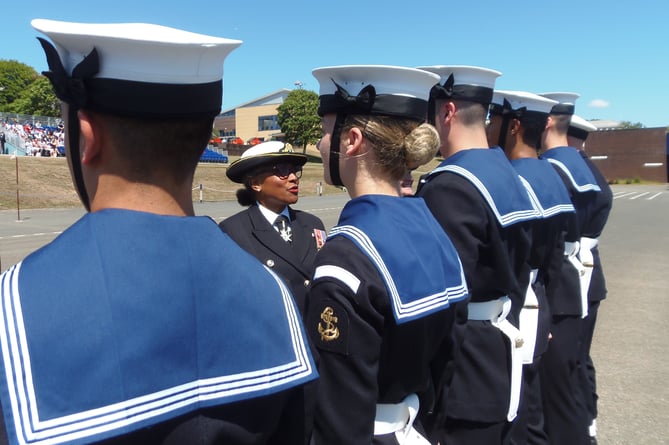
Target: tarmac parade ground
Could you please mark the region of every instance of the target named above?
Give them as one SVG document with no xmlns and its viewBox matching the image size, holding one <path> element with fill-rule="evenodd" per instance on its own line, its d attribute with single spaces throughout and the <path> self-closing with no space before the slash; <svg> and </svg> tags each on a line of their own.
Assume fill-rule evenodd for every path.
<svg viewBox="0 0 669 445">
<path fill-rule="evenodd" d="M 608 298 L 602 302 L 599 312 L 592 353 L 596 366 L 599 398 L 598 439 L 600 445 L 669 445 L 669 354 L 667 324 L 669 317 L 669 191 L 668 185 L 613 185 L 614 206 L 604 233 L 600 239 L 600 252 L 607 281 Z M 45 210 L 21 210 L 19 222 L 17 210 L 0 210 L 0 261 L 3 270 L 51 240 L 84 213 L 82 209 L 49 209 Z M 336 222 L 339 212 L 349 197 L 343 194 L 301 198 L 296 208 L 319 215 L 329 230 Z M 196 214 L 213 217 L 217 222 L 241 210 L 237 202 L 195 203 Z M 61 263 L 53 267 L 68 267 Z"/>
</svg>

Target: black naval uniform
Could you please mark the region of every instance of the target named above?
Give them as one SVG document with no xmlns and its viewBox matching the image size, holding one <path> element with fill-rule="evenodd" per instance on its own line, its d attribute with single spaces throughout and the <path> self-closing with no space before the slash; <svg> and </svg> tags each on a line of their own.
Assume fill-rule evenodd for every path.
<svg viewBox="0 0 669 445">
<path fill-rule="evenodd" d="M 599 253 L 598 244 L 591 249 L 593 261 L 593 271 L 588 294 L 588 315 L 584 321 L 582 340 L 581 365 L 583 374 L 586 405 L 592 421 L 597 418 L 597 401 L 595 368 L 590 353 L 600 301 L 606 298 L 607 290 Z M 584 151 L 579 152 L 593 174 L 601 190 L 596 196 L 593 205 L 588 208 L 589 214 L 583 236 L 592 239 L 598 239 L 603 231 L 613 205 L 613 195 L 606 179 Z"/>
<path fill-rule="evenodd" d="M 530 277 L 529 257 L 531 242 L 527 222 L 538 217 L 539 213 L 533 206 L 522 183 L 499 147 L 488 149 L 470 149 L 459 152 L 446 159 L 438 168 L 422 179 L 417 191 L 417 196 L 423 197 L 431 211 L 454 243 L 462 261 L 472 303 L 489 302 L 508 296 L 512 303 L 507 319 L 516 327 Z M 433 439 L 448 443 L 500 443 L 508 427 L 512 381 L 511 345 L 509 339 L 488 320 L 472 320 L 471 306 L 468 310 L 470 319 L 457 325 L 459 349 L 456 353 L 454 375 L 442 393 L 437 414 L 432 420 L 425 420 L 433 424 Z M 468 159 L 473 168 L 491 169 L 479 177 L 463 171 L 443 170 L 441 166 L 458 167 Z M 518 201 L 510 204 L 507 212 L 500 214 L 496 207 L 513 198 Z M 474 184 L 479 181 L 485 183 L 485 193 Z M 487 192 L 496 193 L 495 201 L 486 199 Z M 509 219 L 508 215 L 519 215 Z"/>
<path fill-rule="evenodd" d="M 285 242 L 279 234 L 263 215 L 257 205 L 252 205 L 247 209 L 223 220 L 218 226 L 225 232 L 245 250 L 253 255 L 265 265 L 275 272 L 287 283 L 293 294 L 299 309 L 303 313 L 305 299 L 313 273 L 313 262 L 319 249 L 325 240 L 324 224 L 317 216 L 288 207 L 292 232 L 292 243 Z"/>
<path fill-rule="evenodd" d="M 576 211 L 575 216 L 570 221 L 565 236 L 565 254 L 560 273 L 560 279 L 550 281 L 547 290 L 553 316 L 551 329 L 552 339 L 548 349 L 542 359 L 540 367 L 541 390 L 544 404 L 545 426 L 550 444 L 568 444 L 576 445 L 588 443 L 588 426 L 590 421 L 582 388 L 582 381 L 579 366 L 579 359 L 583 320 L 588 303 L 584 300 L 580 280 L 584 270 L 578 256 L 578 248 L 575 252 L 570 246 L 580 242 L 587 226 L 591 211 L 600 189 L 594 177 L 576 149 L 572 147 L 558 147 L 545 151 L 540 157 L 551 162 L 566 186 Z"/>
<path fill-rule="evenodd" d="M 435 388 L 442 379 L 452 352 L 453 304 L 467 299 L 464 276 L 456 251 L 421 199 L 374 195 L 354 198 L 346 204 L 339 221 L 316 258 L 314 282 L 307 299 L 306 328 L 318 350 L 320 381 L 314 435 L 314 444 L 396 444 L 398 440 L 393 432 L 379 428 L 378 422 L 385 419 L 379 412 L 399 406 L 414 394 L 418 396 L 420 410 L 430 410 L 434 402 Z"/>
<path fill-rule="evenodd" d="M 543 217 L 532 222 L 532 248 L 529 260 L 534 279 L 530 285 L 536 302 L 536 308 L 528 304 L 529 290 L 524 309 L 531 320 L 532 316 L 536 317 L 536 335 L 534 344 L 524 335 L 525 342 L 524 347 L 530 347 L 525 357 L 523 371 L 523 388 L 518 416 L 512 427 L 511 445 L 528 444 L 536 445 L 549 443 L 545 432 L 539 378 L 539 364 L 542 356 L 548 347 L 551 321 L 551 313 L 545 286 L 552 280 L 560 277 L 551 277 L 551 273 L 558 273 L 563 260 L 564 244 L 564 232 L 568 219 L 574 215 L 574 209 L 567 191 L 560 177 L 547 161 L 531 158 L 510 160 L 512 165 L 529 186 L 529 191 L 541 210 Z M 525 320 L 521 313 L 521 332 Z"/>
</svg>

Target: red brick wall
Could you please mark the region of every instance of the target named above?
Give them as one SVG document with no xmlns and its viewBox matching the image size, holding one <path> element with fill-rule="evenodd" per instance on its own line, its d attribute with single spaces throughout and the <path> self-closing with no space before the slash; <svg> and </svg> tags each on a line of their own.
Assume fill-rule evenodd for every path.
<svg viewBox="0 0 669 445">
<path fill-rule="evenodd" d="M 668 182 L 668 173 L 667 164 L 668 158 L 667 147 L 666 128 L 653 128 L 618 130 L 607 130 L 591 132 L 586 141 L 585 148 L 587 153 L 591 158 L 595 157 L 594 162 L 609 181 L 640 178 L 641 180 L 665 183 Z M 648 163 L 661 163 L 660 167 L 643 166 Z M 607 156 L 607 159 L 596 159 L 597 156 Z"/>
</svg>

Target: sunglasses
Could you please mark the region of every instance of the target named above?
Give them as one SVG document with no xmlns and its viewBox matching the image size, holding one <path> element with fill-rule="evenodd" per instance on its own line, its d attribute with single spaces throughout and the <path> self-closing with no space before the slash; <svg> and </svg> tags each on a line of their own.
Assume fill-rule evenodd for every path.
<svg viewBox="0 0 669 445">
<path fill-rule="evenodd" d="M 281 164 L 277 164 L 264 171 L 269 172 L 281 179 L 287 179 L 291 174 L 295 174 L 298 179 L 301 178 L 303 167 L 298 165 L 287 163 L 283 163 Z"/>
</svg>

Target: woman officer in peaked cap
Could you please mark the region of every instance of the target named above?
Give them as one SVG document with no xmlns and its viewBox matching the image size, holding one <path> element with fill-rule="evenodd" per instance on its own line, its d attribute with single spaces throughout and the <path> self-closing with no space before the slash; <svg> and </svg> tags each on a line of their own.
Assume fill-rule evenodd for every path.
<svg viewBox="0 0 669 445">
<path fill-rule="evenodd" d="M 248 208 L 222 221 L 219 226 L 245 250 L 250 253 L 284 279 L 291 290 L 300 310 L 304 309 L 304 301 L 313 273 L 313 262 L 318 251 L 325 241 L 326 235 L 322 221 L 317 216 L 289 207 L 298 201 L 299 181 L 302 174 L 302 167 L 307 161 L 306 155 L 295 153 L 281 141 L 269 141 L 257 145 L 246 150 L 239 159 L 232 163 L 226 174 L 234 182 L 243 184 L 244 188 L 237 190 L 238 203 Z"/>
</svg>

